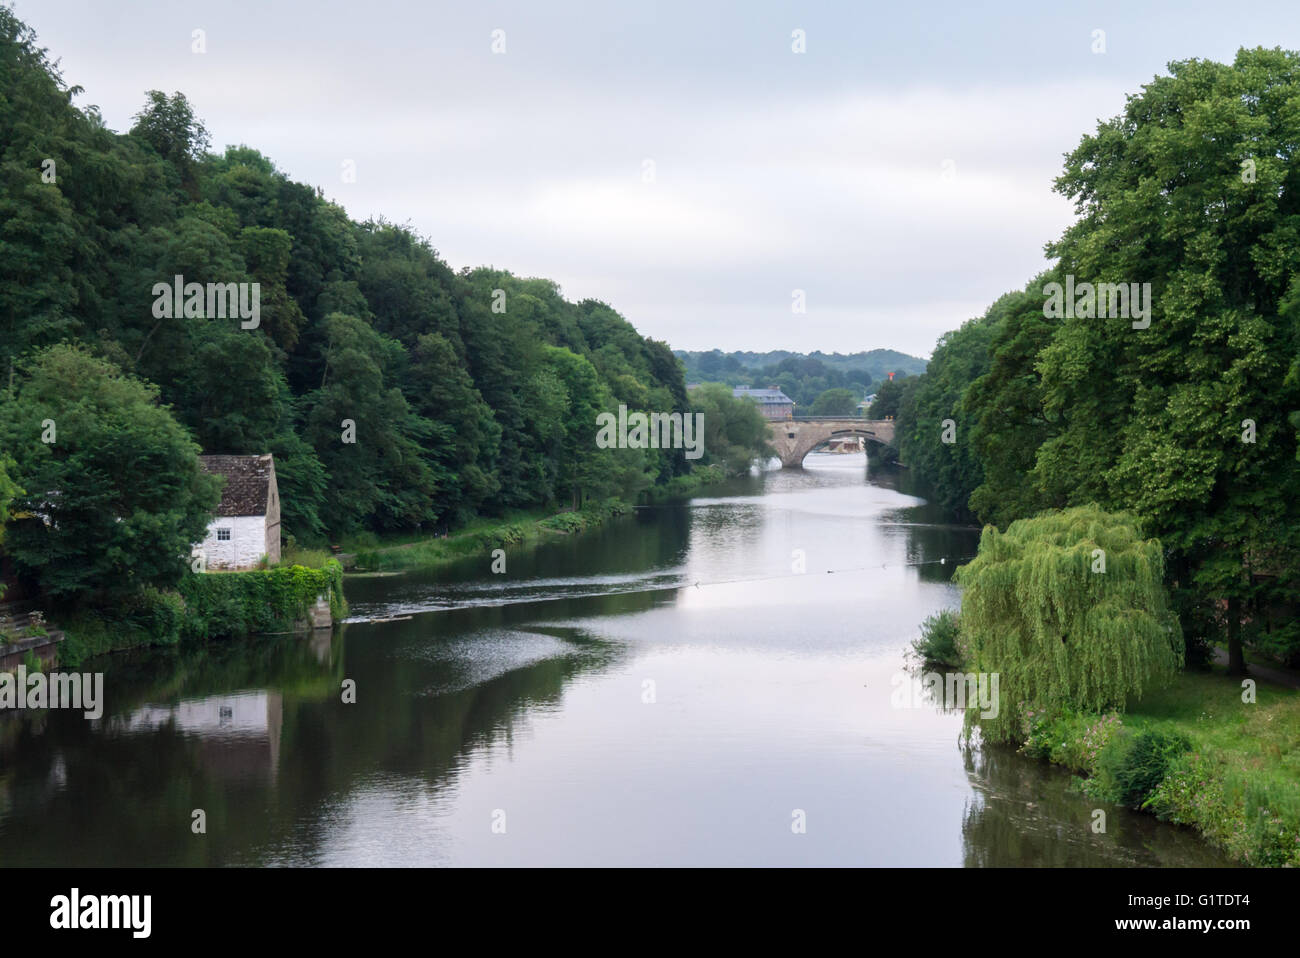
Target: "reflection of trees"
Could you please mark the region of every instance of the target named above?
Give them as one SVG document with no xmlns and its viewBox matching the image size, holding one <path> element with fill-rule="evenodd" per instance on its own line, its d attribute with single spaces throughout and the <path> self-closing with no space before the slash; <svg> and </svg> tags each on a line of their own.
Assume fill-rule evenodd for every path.
<svg viewBox="0 0 1300 958">
<path fill-rule="evenodd" d="M 2 862 L 61 865 L 153 864 L 200 865 L 222 860 L 239 836 L 215 830 L 236 820 L 250 790 L 266 791 L 274 781 L 286 732 L 281 723 L 295 715 L 295 702 L 336 696 L 342 672 L 342 634 L 305 636 L 260 636 L 215 643 L 122 654 L 84 665 L 84 671 L 105 670 L 105 714 L 100 723 L 87 722 L 79 711 L 53 710 L 11 720 L 0 747 L 0 764 L 9 800 L 4 816 L 7 833 L 25 837 L 8 843 Z M 225 710 L 238 699 L 252 699 L 265 716 L 264 728 L 224 729 Z M 207 812 L 209 831 L 203 838 L 190 833 L 191 812 L 198 807 Z M 124 731 L 123 722 L 134 715 L 139 727 Z"/>
<path fill-rule="evenodd" d="M 968 527 L 940 524 L 916 524 L 908 526 L 905 544 L 906 561 L 916 566 L 921 581 L 935 582 L 949 582 L 957 566 L 975 554 L 979 539 L 979 530 Z M 899 521 L 921 523 L 921 519 L 908 515 L 912 510 L 906 510 L 899 513 Z"/>
<path fill-rule="evenodd" d="M 251 860 L 265 847 L 291 847 L 295 861 L 313 860 L 334 825 L 320 808 L 370 781 L 411 779 L 444 788 L 470 753 L 514 735 L 536 708 L 557 702 L 573 677 L 612 664 L 623 650 L 579 629 L 533 625 L 539 609 L 532 605 L 483 608 L 376 626 L 347 627 L 348 667 L 342 668 L 344 637 L 336 632 L 326 658 L 304 637 L 265 637 L 136 657 L 109 673 L 106 716 L 132 714 L 141 718 L 129 734 L 114 734 L 111 721 L 95 725 L 69 712 L 47 712 L 40 723 L 5 735 L 0 776 L 5 831 L 31 840 L 8 843 L 4 863 L 64 865 L 210 865 Z M 455 687 L 480 635 L 533 632 L 564 643 L 564 652 Z M 663 600 L 653 593 L 545 603 L 551 620 L 644 610 Z M 270 688 L 267 727 L 232 737 L 221 725 L 230 692 Z M 414 654 L 457 641 L 466 647 L 461 659 Z M 207 835 L 190 833 L 191 812 L 198 807 L 207 812 Z M 357 704 L 343 705 L 339 691 L 344 677 L 356 681 Z M 168 707 L 141 709 L 147 703 L 179 702 L 184 720 L 167 720 Z"/>
<path fill-rule="evenodd" d="M 1006 748 L 972 746 L 963 749 L 963 761 L 974 792 L 965 812 L 962 829 L 964 864 L 969 867 L 1019 867 L 1028 865 L 1069 867 L 1146 865 L 1151 866 L 1214 866 L 1226 863 L 1189 830 L 1160 823 L 1152 817 L 1090 799 L 1071 790 L 1070 775 L 1062 769 L 1027 759 Z M 1101 807 L 1106 813 L 1106 834 L 1092 833 L 1092 810 Z"/>
</svg>

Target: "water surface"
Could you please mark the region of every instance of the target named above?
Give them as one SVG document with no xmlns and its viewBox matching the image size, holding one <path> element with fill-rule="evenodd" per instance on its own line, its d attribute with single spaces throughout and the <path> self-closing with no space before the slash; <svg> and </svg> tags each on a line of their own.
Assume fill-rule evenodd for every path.
<svg viewBox="0 0 1300 958">
<path fill-rule="evenodd" d="M 1225 865 L 1189 831 L 1107 805 L 1107 833 L 1091 833 L 1093 802 L 1070 788 L 1070 775 L 1003 751 L 962 748 L 960 717 L 933 707 L 897 708 L 890 704 L 907 646 L 924 616 L 960 602 L 950 571 L 974 553 L 978 535 L 900 490 L 897 475 L 870 476 L 861 455 L 812 454 L 802 469 L 766 473 L 685 503 L 645 508 L 598 531 L 507 556 L 507 573 L 494 576 L 489 554 L 437 572 L 347 579 L 353 620 L 329 637 L 259 637 L 195 648 L 113 656 L 83 667 L 106 670 L 107 710 L 100 722 L 65 713 L 0 718 L 0 864 L 323 865 Z M 206 813 L 206 834 L 192 833 L 193 810 Z M 355 681 L 356 704 L 341 702 L 344 680 Z"/>
</svg>

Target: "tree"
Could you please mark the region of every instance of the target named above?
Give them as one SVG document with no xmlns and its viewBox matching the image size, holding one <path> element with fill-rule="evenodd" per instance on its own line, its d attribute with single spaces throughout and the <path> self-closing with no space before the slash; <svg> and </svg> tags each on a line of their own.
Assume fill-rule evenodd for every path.
<svg viewBox="0 0 1300 958">
<path fill-rule="evenodd" d="M 370 526 L 377 529 L 411 527 L 432 519 L 434 498 L 444 474 L 427 460 L 424 443 L 434 435 L 429 423 L 415 414 L 389 376 L 405 362 L 405 352 L 400 344 L 379 334 L 358 318 L 336 313 L 325 318 L 326 342 L 321 386 L 305 398 L 306 436 L 331 478 L 321 513 L 326 529 L 338 535 Z"/>
<path fill-rule="evenodd" d="M 166 409 L 158 404 L 157 388 L 123 374 L 116 367 L 77 347 L 60 344 L 37 353 L 22 369 L 22 383 L 16 397 L 0 405 L 0 443 L 15 457 L 14 479 L 26 491 L 15 499 L 13 509 L 31 517 L 11 525 L 5 548 L 20 570 L 37 578 L 43 591 L 57 599 L 98 604 L 152 586 L 174 586 L 187 571 L 192 544 L 202 541 L 219 496 L 220 480 L 203 472 L 198 460 L 199 448 Z"/>
<path fill-rule="evenodd" d="M 845 388 L 833 388 L 822 392 L 812 404 L 811 414 L 825 416 L 844 416 L 853 415 L 857 410 L 858 396 L 852 390 Z"/>
<path fill-rule="evenodd" d="M 897 417 L 899 405 L 902 396 L 904 379 L 893 379 L 882 382 L 876 391 L 875 397 L 868 411 L 868 418 L 875 420 L 881 420 Z"/>
<path fill-rule="evenodd" d="M 730 389 L 719 384 L 705 384 L 691 392 L 692 412 L 701 414 L 704 432 L 704 463 L 721 465 L 728 475 L 746 474 L 755 459 L 769 457 L 774 454 L 769 445 L 769 432 L 767 423 L 755 403 L 748 399 L 734 397 Z"/>
<path fill-rule="evenodd" d="M 195 115 L 186 97 L 178 91 L 169 97 L 161 91 L 151 90 L 146 93 L 147 102 L 135 116 L 131 134 L 149 145 L 164 159 L 172 163 L 187 181 L 192 177 L 196 163 L 204 154 L 210 142 L 208 132 Z"/>
<path fill-rule="evenodd" d="M 962 398 L 962 408 L 972 419 L 969 435 L 983 479 L 968 497 L 970 511 L 983 521 L 1005 528 L 1014 519 L 1030 516 L 1053 504 L 1031 478 L 1039 449 L 1054 427 L 1043 408 L 1041 377 L 1034 362 L 1051 338 L 1053 326 L 1043 315 L 1041 289 L 1047 280 L 1045 275 L 1030 283 L 1024 292 L 1004 296 L 1000 323 L 989 346 L 989 369 L 968 386 Z"/>
<path fill-rule="evenodd" d="M 965 399 L 969 386 L 989 368 L 989 345 L 1002 319 L 1003 300 L 999 300 L 982 316 L 941 337 L 924 375 L 907 379 L 898 388 L 896 442 L 903 462 L 918 472 L 936 500 L 963 519 L 972 518 L 968 504 L 971 494 L 983 479 L 983 470 L 971 438 L 976 415 L 966 407 Z"/>
<path fill-rule="evenodd" d="M 1172 675 L 1183 663 L 1183 646 L 1177 618 L 1169 609 L 1160 541 L 1142 538 L 1132 517 L 1105 513 L 1093 504 L 1012 522 L 1005 533 L 986 525 L 976 558 L 958 571 L 956 579 L 962 585 L 961 632 L 974 672 L 1000 675 L 998 713 L 982 723 L 983 732 L 993 741 L 1016 741 L 1024 737 L 1029 711 L 1065 708 L 1098 711 L 1123 708 L 1128 701 Z"/>
<path fill-rule="evenodd" d="M 158 384 L 162 398 L 208 453 L 274 453 L 282 491 L 284 528 L 305 542 L 356 529 L 403 531 L 462 524 L 474 517 L 594 495 L 635 495 L 647 482 L 666 483 L 693 467 L 677 450 L 594 450 L 587 413 L 620 402 L 632 409 L 685 414 L 689 406 L 681 364 L 665 344 L 646 339 L 610 305 L 594 300 L 568 302 L 554 282 L 487 267 L 452 271 L 424 236 L 382 220 L 356 223 L 315 186 L 293 182 L 265 155 L 243 144 L 212 155 L 203 125 L 184 95 L 150 91 L 128 134 L 110 131 L 94 107 L 81 110 L 29 28 L 0 7 L 0 364 L 0 378 L 35 350 L 69 341 L 135 377 Z M 153 290 L 180 275 L 186 284 L 258 284 L 261 323 L 255 330 L 192 308 L 168 317 Z M 343 441 L 344 419 L 355 422 L 355 444 Z M 732 355 L 722 368 L 741 368 Z"/>
<path fill-rule="evenodd" d="M 409 401 L 416 413 L 433 425 L 435 440 L 430 451 L 431 458 L 442 466 L 448 476 L 437 502 L 439 518 L 459 523 L 473 516 L 481 504 L 499 491 L 498 480 L 491 474 L 502 430 L 449 341 L 439 333 L 427 333 L 418 337 L 411 355 L 411 363 L 402 379 Z"/>
<path fill-rule="evenodd" d="M 12 501 L 23 492 L 10 477 L 9 473 L 14 469 L 15 465 L 12 459 L 0 458 L 0 544 L 3 544 L 5 528 L 10 518 L 10 506 Z"/>
<path fill-rule="evenodd" d="M 557 463 L 555 485 L 557 496 L 567 497 L 574 508 L 580 507 L 586 497 L 604 498 L 620 492 L 635 492 L 649 483 L 642 477 L 646 468 L 645 450 L 633 448 L 600 448 L 596 440 L 598 416 L 601 412 L 612 411 L 613 399 L 601 383 L 595 367 L 584 358 L 563 347 L 547 346 L 543 351 L 546 374 L 555 383 L 560 397 L 559 433 L 555 459 Z"/>
<path fill-rule="evenodd" d="M 1260 572 L 1288 584 L 1285 598 L 1300 599 L 1294 558 L 1300 554 L 1300 447 L 1292 417 L 1300 410 L 1300 364 L 1295 360 L 1300 334 L 1300 178 L 1296 162 L 1300 139 L 1300 53 L 1242 49 L 1231 66 L 1201 60 L 1178 61 L 1127 102 L 1123 115 L 1101 124 L 1068 158 L 1056 189 L 1075 200 L 1081 218 L 1048 250 L 1060 260 L 1058 272 L 1083 281 L 1149 285 L 1144 318 L 1130 309 L 1063 317 L 1039 357 L 1045 413 L 1056 425 L 1038 453 L 1034 480 L 1053 502 L 1076 503 L 1095 499 L 1107 508 L 1131 511 L 1171 550 L 1171 571 L 1179 609 L 1189 613 L 1208 596 L 1224 604 L 1217 631 L 1228 639 L 1231 671 L 1243 670 L 1240 634 L 1243 618 L 1258 619 L 1262 604 Z"/>
</svg>

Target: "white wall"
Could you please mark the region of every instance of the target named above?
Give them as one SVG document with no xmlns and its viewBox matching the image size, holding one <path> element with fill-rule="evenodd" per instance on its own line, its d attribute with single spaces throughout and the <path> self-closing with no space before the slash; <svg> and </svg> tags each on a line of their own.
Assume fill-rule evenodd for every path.
<svg viewBox="0 0 1300 958">
<path fill-rule="evenodd" d="M 206 564 L 209 569 L 238 569 L 254 567 L 267 552 L 266 535 L 266 518 L 262 516 L 224 517 L 216 519 L 209 525 L 207 534 L 202 544 L 197 547 L 206 557 Z M 229 528 L 232 537 L 227 541 L 218 541 L 216 531 L 220 528 Z"/>
</svg>

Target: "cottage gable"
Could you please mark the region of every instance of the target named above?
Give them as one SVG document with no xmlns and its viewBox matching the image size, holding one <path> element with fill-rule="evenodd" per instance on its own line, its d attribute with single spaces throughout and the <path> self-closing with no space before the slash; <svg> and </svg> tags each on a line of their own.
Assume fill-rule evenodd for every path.
<svg viewBox="0 0 1300 958">
<path fill-rule="evenodd" d="M 280 507 L 273 458 L 267 454 L 250 456 L 202 456 L 199 461 L 206 472 L 223 478 L 224 482 L 216 517 L 210 524 L 205 539 L 194 551 L 201 556 L 207 569 L 236 570 L 256 567 L 263 558 L 274 564 L 280 560 Z"/>
</svg>

